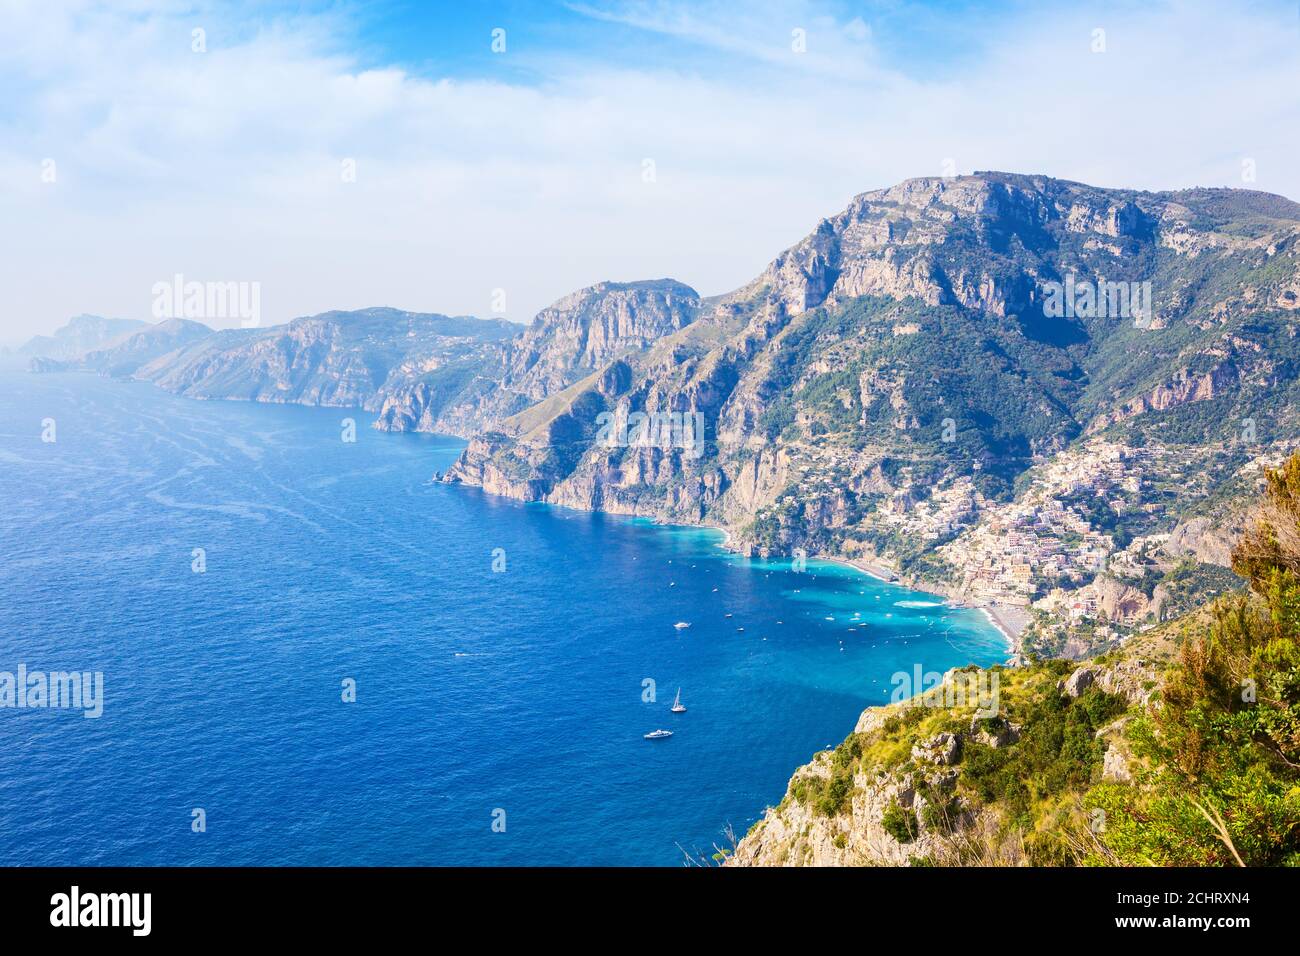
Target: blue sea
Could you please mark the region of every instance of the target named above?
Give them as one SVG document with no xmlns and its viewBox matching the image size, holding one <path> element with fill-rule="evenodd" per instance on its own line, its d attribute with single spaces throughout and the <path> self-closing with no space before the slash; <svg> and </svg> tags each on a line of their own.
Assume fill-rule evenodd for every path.
<svg viewBox="0 0 1300 956">
<path fill-rule="evenodd" d="M 376 864 L 679 865 L 687 852 L 710 852 L 729 823 L 739 835 L 782 796 L 792 771 L 816 751 L 842 741 L 865 706 L 889 700 L 894 672 L 1003 660 L 1007 645 L 982 616 L 829 563 L 747 560 L 723 550 L 721 533 L 520 503 L 429 480 L 453 461 L 464 443 L 452 438 L 376 433 L 362 411 L 191 401 L 146 386 L 77 374 L 37 375 L 0 371 L 0 670 L 102 672 L 103 712 L 94 720 L 73 709 L 0 708 L 0 865 Z M 356 442 L 343 441 L 346 417 L 356 420 Z M 675 732 L 662 742 L 642 739 L 658 727 Z M 679 687 L 687 713 L 668 712 Z"/>
</svg>

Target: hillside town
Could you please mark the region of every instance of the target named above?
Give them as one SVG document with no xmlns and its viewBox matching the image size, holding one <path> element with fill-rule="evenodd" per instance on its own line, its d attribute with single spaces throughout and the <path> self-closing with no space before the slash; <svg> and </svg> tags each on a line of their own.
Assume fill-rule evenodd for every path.
<svg viewBox="0 0 1300 956">
<path fill-rule="evenodd" d="M 1187 451 L 1161 444 L 1142 448 L 1098 437 L 1035 467 L 1023 492 L 1011 503 L 993 502 L 980 493 L 968 474 L 946 482 L 923 498 L 905 491 L 896 492 L 872 515 L 875 524 L 908 539 L 929 543 L 948 572 L 950 596 L 976 604 L 1019 607 L 1040 634 L 1053 635 L 1058 646 L 1086 631 L 1091 641 L 1110 642 L 1163 618 L 1165 594 L 1155 584 L 1188 556 L 1171 533 L 1178 524 L 1177 503 L 1199 495 L 1204 463 Z M 1262 484 L 1264 471 L 1281 463 L 1289 449 L 1281 445 L 1267 449 L 1235 468 L 1234 475 L 1253 487 Z M 888 553 L 877 558 L 888 571 L 897 568 Z"/>
</svg>

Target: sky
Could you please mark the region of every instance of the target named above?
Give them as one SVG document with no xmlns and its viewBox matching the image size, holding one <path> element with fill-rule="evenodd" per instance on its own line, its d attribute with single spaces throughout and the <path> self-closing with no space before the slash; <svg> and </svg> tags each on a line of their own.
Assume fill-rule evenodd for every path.
<svg viewBox="0 0 1300 956">
<path fill-rule="evenodd" d="M 6 227 L 0 254 L 0 344 L 14 345 L 82 313 L 150 319 L 159 282 L 257 283 L 262 325 L 327 310 L 386 305 L 418 311 L 501 316 L 523 323 L 556 299 L 595 282 L 673 277 L 710 296 L 738 287 L 859 193 L 913 177 L 991 169 L 1045 174 L 1105 186 L 1158 190 L 1203 186 L 1254 188 L 1300 198 L 1300 10 L 1295 2 L 983 3 L 833 0 L 488 2 L 182 2 L 178 0 L 0 0 L 0 214 Z"/>
</svg>

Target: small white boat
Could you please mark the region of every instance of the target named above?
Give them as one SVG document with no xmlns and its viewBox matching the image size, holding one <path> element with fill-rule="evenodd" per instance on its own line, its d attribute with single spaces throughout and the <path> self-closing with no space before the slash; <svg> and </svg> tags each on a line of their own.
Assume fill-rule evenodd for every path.
<svg viewBox="0 0 1300 956">
<path fill-rule="evenodd" d="M 644 735 L 644 739 L 651 740 L 664 739 L 672 736 L 672 731 L 662 729 L 658 729 Z"/>
<path fill-rule="evenodd" d="M 680 630 L 686 629 L 691 627 L 691 624 L 689 622 L 679 621 L 673 625 L 675 629 Z"/>
<path fill-rule="evenodd" d="M 681 693 L 679 687 L 674 702 L 671 708 L 671 712 L 676 713 L 682 713 L 687 711 L 687 709 L 681 702 Z"/>
</svg>

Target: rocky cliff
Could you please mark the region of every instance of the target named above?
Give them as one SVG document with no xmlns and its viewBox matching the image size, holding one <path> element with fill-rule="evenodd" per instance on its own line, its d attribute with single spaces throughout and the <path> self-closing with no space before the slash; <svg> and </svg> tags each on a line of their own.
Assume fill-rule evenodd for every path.
<svg viewBox="0 0 1300 956">
<path fill-rule="evenodd" d="M 82 370 L 149 381 L 169 391 L 195 398 L 378 408 L 392 395 L 423 388 L 427 395 L 441 389 L 453 398 L 479 380 L 494 380 L 500 372 L 500 346 L 522 330 L 509 322 L 376 308 L 350 312 L 328 312 L 272 327 L 216 330 L 190 320 L 172 319 L 152 325 L 133 323 L 115 337 L 102 342 L 97 332 L 106 327 L 77 318 L 50 340 L 93 344 L 60 358 L 32 359 L 34 371 Z M 413 429 L 421 424 L 415 419 L 402 424 Z"/>
<path fill-rule="evenodd" d="M 596 371 L 626 356 L 643 353 L 654 343 L 691 323 L 699 310 L 698 293 L 683 284 L 668 279 L 633 283 L 603 283 L 575 292 L 540 312 L 526 331 L 494 353 L 474 384 L 457 392 L 439 386 L 439 381 L 418 377 L 407 386 L 388 390 L 375 427 L 390 431 L 417 430 L 465 435 L 493 430 L 507 418 L 561 392 Z"/>
<path fill-rule="evenodd" d="M 919 179 L 862 195 L 775 259 L 749 284 L 725 296 L 701 300 L 683 286 L 653 301 L 653 322 L 636 323 L 649 304 L 596 287 L 556 304 L 502 355 L 498 388 L 484 387 L 472 406 L 456 405 L 456 428 L 478 425 L 478 438 L 446 477 L 533 500 L 727 526 L 742 550 L 884 556 L 920 575 L 943 575 L 934 547 L 980 522 L 986 503 L 1013 501 L 1031 469 L 1044 469 L 1063 451 L 1091 438 L 1154 449 L 1167 446 L 1190 463 L 1204 461 L 1216 487 L 1227 477 L 1209 460 L 1226 453 L 1238 466 L 1251 454 L 1250 441 L 1280 448 L 1300 436 L 1294 308 L 1300 207 L 1279 197 L 1230 189 L 1156 193 L 1102 189 L 1036 176 L 984 173 L 950 179 Z M 1139 502 L 1124 520 L 1131 534 L 1167 531 L 1215 492 L 1211 486 L 1194 496 Z M 951 520 L 910 521 L 951 494 L 973 502 Z M 702 422 L 703 449 L 684 440 L 674 415 Z M 1243 439 L 1242 420 L 1256 423 Z"/>
<path fill-rule="evenodd" d="M 1077 862 L 1071 833 L 1087 821 L 1073 806 L 1095 783 L 1133 781 L 1134 761 L 1125 731 L 1149 704 L 1158 675 L 1158 661 L 1137 657 L 1077 666 L 1060 662 L 1013 670 L 955 669 L 944 675 L 940 685 L 904 702 L 865 709 L 853 733 L 837 749 L 821 752 L 794 773 L 784 798 L 752 826 L 725 862 L 733 866 L 958 865 L 1014 865 Z M 1003 789 L 996 773 L 1041 771 L 1060 788 L 1026 817 L 1020 815 L 1017 794 Z M 1057 775 L 1062 754 L 1039 750 L 1062 724 L 1083 730 L 1068 772 Z M 996 703 L 984 712 L 977 701 L 983 694 Z M 969 693 L 977 682 L 984 691 Z"/>
</svg>

